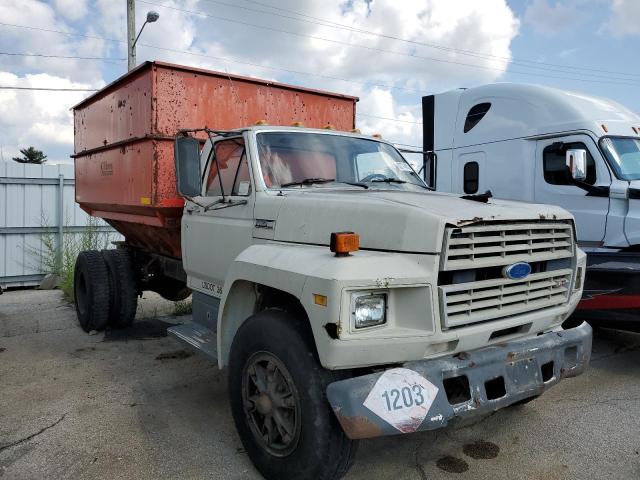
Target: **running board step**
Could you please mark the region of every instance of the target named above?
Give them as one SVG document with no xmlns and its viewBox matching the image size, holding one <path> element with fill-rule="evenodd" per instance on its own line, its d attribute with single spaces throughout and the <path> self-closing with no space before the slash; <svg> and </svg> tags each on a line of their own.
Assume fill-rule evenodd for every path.
<svg viewBox="0 0 640 480">
<path fill-rule="evenodd" d="M 194 323 L 187 323 L 175 326 L 167 329 L 167 333 L 186 343 L 195 349 L 205 354 L 211 358 L 217 361 L 217 336 L 215 332 L 201 325 Z"/>
</svg>

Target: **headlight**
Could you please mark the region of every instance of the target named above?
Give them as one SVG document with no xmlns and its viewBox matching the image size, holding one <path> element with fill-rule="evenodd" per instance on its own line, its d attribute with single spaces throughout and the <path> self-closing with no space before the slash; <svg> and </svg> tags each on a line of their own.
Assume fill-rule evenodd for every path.
<svg viewBox="0 0 640 480">
<path fill-rule="evenodd" d="M 363 292 L 365 293 L 353 293 L 351 302 L 352 308 L 351 314 L 355 328 L 358 329 L 380 325 L 386 323 L 386 294 Z"/>
</svg>

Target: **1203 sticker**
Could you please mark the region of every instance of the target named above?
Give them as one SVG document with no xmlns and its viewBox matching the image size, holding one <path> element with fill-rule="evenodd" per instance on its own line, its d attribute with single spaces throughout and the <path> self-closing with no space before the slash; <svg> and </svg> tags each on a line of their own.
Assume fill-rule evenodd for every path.
<svg viewBox="0 0 640 480">
<path fill-rule="evenodd" d="M 363 405 L 403 433 L 410 433 L 417 430 L 428 413 L 438 392 L 438 388 L 421 375 L 412 370 L 403 368 L 389 369 L 381 375 L 365 400 Z"/>
</svg>

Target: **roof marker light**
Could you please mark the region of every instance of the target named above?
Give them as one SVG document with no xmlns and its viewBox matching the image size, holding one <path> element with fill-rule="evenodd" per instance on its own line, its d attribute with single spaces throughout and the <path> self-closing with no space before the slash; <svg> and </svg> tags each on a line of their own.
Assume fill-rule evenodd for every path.
<svg viewBox="0 0 640 480">
<path fill-rule="evenodd" d="M 601 124 L 601 126 L 605 133 L 608 133 L 608 130 L 605 124 Z"/>
</svg>

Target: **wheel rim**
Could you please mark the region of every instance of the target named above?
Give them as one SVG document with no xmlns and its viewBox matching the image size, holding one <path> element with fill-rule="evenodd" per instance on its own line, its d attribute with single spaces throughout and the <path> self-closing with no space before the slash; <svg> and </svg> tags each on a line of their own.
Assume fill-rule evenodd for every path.
<svg viewBox="0 0 640 480">
<path fill-rule="evenodd" d="M 252 433 L 261 447 L 272 455 L 280 457 L 289 455 L 296 447 L 299 440 L 301 427 L 299 395 L 289 372 L 283 363 L 271 353 L 265 352 L 257 352 L 246 362 L 242 377 L 243 386 L 242 391 L 244 411 Z"/>
<path fill-rule="evenodd" d="M 85 276 L 82 274 L 80 274 L 78 280 L 76 283 L 75 293 L 74 291 L 76 305 L 80 314 L 84 315 L 86 311 L 87 293 L 87 288 Z"/>
</svg>

